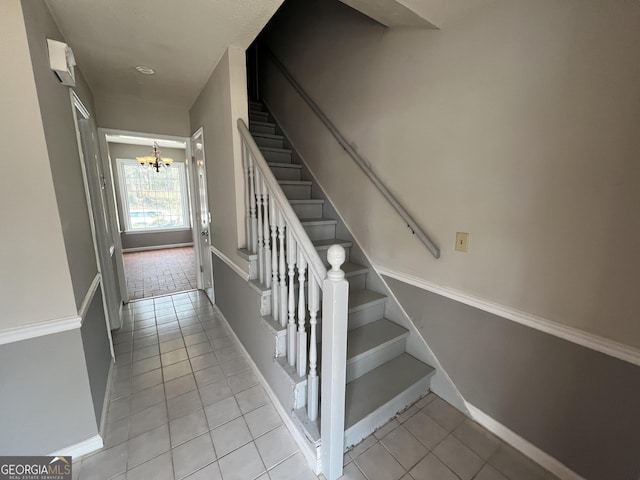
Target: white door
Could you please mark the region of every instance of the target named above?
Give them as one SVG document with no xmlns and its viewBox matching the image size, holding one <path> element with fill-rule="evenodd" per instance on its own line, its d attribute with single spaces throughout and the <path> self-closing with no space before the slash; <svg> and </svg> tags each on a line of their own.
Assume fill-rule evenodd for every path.
<svg viewBox="0 0 640 480">
<path fill-rule="evenodd" d="M 196 223 L 194 226 L 199 240 L 195 246 L 198 250 L 198 257 L 200 264 L 200 277 L 199 286 L 207 295 L 213 304 L 215 301 L 213 283 L 213 274 L 211 258 L 210 241 L 210 231 L 211 219 L 208 206 L 207 191 L 207 182 L 204 151 L 203 131 L 201 127 L 191 138 L 192 166 L 194 190 L 195 216 Z"/>
<path fill-rule="evenodd" d="M 81 167 L 86 197 L 89 209 L 89 215 L 98 271 L 101 275 L 101 285 L 109 340 L 113 356 L 110 330 L 121 327 L 119 312 L 120 300 L 116 291 L 115 277 L 113 270 L 113 244 L 105 201 L 105 177 L 99 160 L 95 127 L 89 113 L 80 100 L 72 90 L 71 95 L 79 152 L 81 159 Z"/>
</svg>

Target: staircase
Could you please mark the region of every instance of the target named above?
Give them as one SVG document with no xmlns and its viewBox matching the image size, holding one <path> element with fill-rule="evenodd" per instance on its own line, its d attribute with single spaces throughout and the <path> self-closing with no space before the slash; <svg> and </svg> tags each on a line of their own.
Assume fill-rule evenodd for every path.
<svg viewBox="0 0 640 480">
<path fill-rule="evenodd" d="M 326 265 L 328 248 L 337 243 L 346 249 L 346 262 L 341 266 L 349 283 L 345 429 L 345 447 L 349 447 L 359 442 L 420 397 L 429 391 L 430 380 L 434 369 L 405 352 L 409 331 L 385 317 L 388 299 L 386 295 L 368 288 L 372 283 L 368 266 L 350 261 L 351 250 L 357 247 L 351 238 L 337 238 L 336 232 L 348 232 L 344 225 L 331 215 L 332 207 L 326 203 L 321 190 L 313 181 L 264 105 L 256 102 L 249 102 L 249 130 L 318 253 Z M 319 441 L 319 420 L 308 421 L 303 402 L 294 402 L 295 416 L 310 442 L 317 445 Z M 282 368 L 290 378 L 295 392 L 300 392 L 304 397 L 306 378 L 298 376 L 284 356 L 277 359 Z M 272 328 L 284 334 L 283 329 L 277 322 L 270 322 Z"/>
</svg>

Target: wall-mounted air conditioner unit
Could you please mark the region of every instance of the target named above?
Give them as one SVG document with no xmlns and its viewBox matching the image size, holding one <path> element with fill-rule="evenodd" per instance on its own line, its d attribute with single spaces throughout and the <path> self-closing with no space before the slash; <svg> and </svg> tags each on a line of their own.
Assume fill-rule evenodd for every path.
<svg viewBox="0 0 640 480">
<path fill-rule="evenodd" d="M 75 86 L 75 80 L 74 67 L 76 64 L 72 50 L 67 44 L 56 40 L 47 39 L 50 64 L 51 69 L 56 73 L 62 84 L 71 87 Z"/>
</svg>

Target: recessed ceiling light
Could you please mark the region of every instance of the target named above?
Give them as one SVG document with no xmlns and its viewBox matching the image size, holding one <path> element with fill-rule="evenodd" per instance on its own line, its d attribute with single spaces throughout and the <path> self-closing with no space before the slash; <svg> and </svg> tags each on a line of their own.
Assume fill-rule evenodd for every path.
<svg viewBox="0 0 640 480">
<path fill-rule="evenodd" d="M 139 65 L 134 68 L 140 73 L 146 75 L 151 75 L 155 74 L 155 70 L 152 68 L 148 66 L 144 65 Z"/>
</svg>

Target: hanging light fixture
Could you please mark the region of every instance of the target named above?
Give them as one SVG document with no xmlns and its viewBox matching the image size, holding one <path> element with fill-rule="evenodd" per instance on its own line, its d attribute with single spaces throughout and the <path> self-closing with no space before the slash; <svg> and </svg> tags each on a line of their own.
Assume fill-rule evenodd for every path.
<svg viewBox="0 0 640 480">
<path fill-rule="evenodd" d="M 169 167 L 173 163 L 173 159 L 165 157 L 162 157 L 157 142 L 154 142 L 153 147 L 151 154 L 143 157 L 135 157 L 142 167 L 147 166 L 153 168 L 159 173 L 161 167 Z"/>
</svg>

